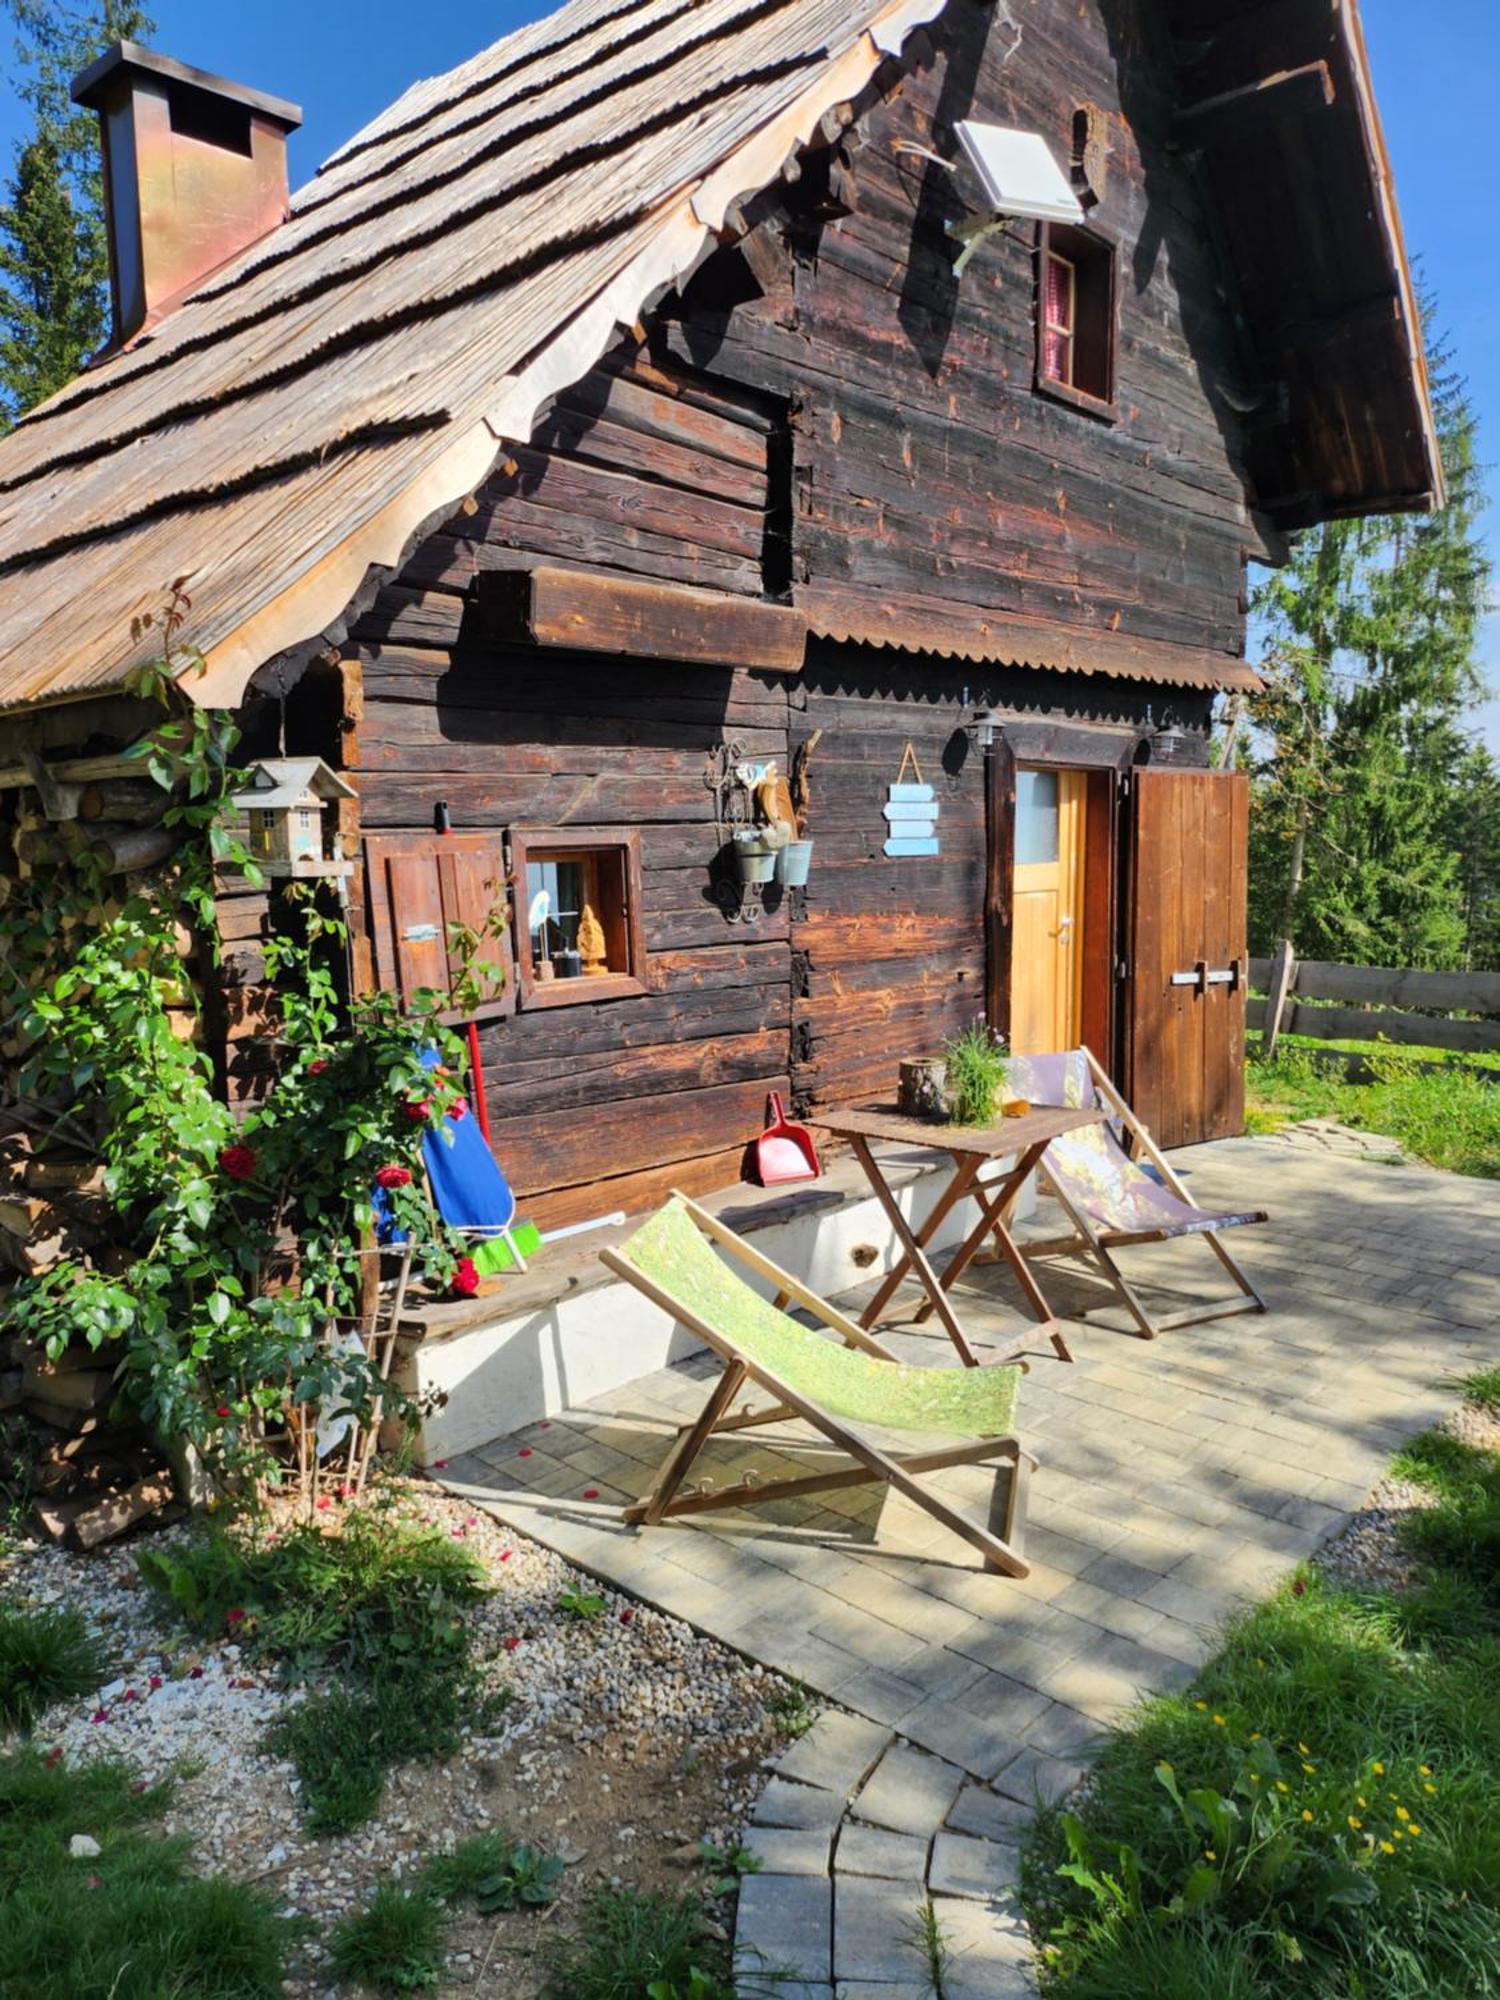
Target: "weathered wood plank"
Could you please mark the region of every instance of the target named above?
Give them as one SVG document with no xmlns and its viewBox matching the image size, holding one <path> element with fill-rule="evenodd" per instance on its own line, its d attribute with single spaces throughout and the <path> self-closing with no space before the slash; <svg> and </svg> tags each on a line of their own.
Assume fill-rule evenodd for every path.
<svg viewBox="0 0 1500 2000">
<path fill-rule="evenodd" d="M 664 584 L 608 579 L 576 571 L 540 567 L 526 572 L 491 572 L 477 580 L 479 600 L 493 633 L 505 643 L 523 642 L 653 661 L 690 661 L 794 673 L 803 665 L 807 621 L 791 608 Z"/>
</svg>

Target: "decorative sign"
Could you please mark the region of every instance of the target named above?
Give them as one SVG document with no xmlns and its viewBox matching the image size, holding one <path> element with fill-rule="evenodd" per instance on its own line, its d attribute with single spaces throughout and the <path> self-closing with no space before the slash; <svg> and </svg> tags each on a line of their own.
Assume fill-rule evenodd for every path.
<svg viewBox="0 0 1500 2000">
<path fill-rule="evenodd" d="M 888 789 L 888 801 L 882 812 L 889 828 L 883 852 L 890 857 L 938 856 L 941 846 L 936 832 L 939 809 L 934 787 L 924 782 L 912 743 L 908 742 L 905 747 L 897 779 Z M 913 781 L 907 781 L 908 769 L 913 773 Z"/>
</svg>

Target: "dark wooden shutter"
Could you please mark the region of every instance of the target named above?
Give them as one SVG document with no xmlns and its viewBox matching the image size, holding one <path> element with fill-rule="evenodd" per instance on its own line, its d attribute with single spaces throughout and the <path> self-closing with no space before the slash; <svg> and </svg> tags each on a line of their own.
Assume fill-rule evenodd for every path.
<svg viewBox="0 0 1500 2000">
<path fill-rule="evenodd" d="M 1248 785 L 1245 775 L 1147 768 L 1132 773 L 1130 885 L 1125 1030 L 1125 1088 L 1135 1110 L 1163 1146 L 1184 1145 L 1243 1131 Z"/>
<path fill-rule="evenodd" d="M 452 953 L 452 925 L 483 933 L 494 905 L 505 898 L 505 861 L 500 839 L 491 833 L 419 837 L 367 837 L 364 842 L 369 884 L 369 921 L 379 985 L 408 999 L 421 987 L 451 994 L 461 968 Z M 485 937 L 477 955 L 479 962 L 504 968 L 500 981 L 483 981 L 484 992 L 477 1005 L 450 1008 L 438 1018 L 448 1021 L 495 1018 L 515 1011 L 517 986 L 508 924 L 502 937 Z"/>
</svg>

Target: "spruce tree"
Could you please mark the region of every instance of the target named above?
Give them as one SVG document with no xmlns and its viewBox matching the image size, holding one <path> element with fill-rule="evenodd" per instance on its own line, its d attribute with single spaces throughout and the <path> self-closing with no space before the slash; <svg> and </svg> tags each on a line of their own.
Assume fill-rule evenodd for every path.
<svg viewBox="0 0 1500 2000">
<path fill-rule="evenodd" d="M 108 259 L 96 115 L 72 104 L 69 89 L 74 75 L 116 40 L 144 40 L 153 24 L 135 0 L 105 0 L 79 6 L 63 0 L 3 0 L 13 22 L 16 89 L 33 114 L 33 134 L 19 147 L 0 212 L 0 431 L 71 378 L 105 339 L 109 326 Z"/>
<path fill-rule="evenodd" d="M 1270 639 L 1264 664 L 1267 692 L 1252 703 L 1258 753 L 1254 758 L 1251 913 L 1254 942 L 1262 951 L 1289 935 L 1301 956 L 1370 964 L 1437 966 L 1462 964 L 1472 950 L 1474 885 L 1467 875 L 1452 811 L 1454 789 L 1473 773 L 1464 726 L 1484 692 L 1475 657 L 1489 568 L 1478 530 L 1483 497 L 1473 405 L 1446 349 L 1433 346 L 1434 404 L 1448 494 L 1435 513 L 1327 523 L 1296 538 L 1291 561 L 1256 596 Z"/>
</svg>

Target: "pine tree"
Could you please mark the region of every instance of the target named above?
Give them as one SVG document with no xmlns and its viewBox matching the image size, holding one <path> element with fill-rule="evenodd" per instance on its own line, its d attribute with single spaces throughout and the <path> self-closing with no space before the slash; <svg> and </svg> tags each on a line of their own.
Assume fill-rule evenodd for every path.
<svg viewBox="0 0 1500 2000">
<path fill-rule="evenodd" d="M 1291 562 L 1258 595 L 1257 608 L 1268 624 L 1267 691 L 1252 704 L 1260 754 L 1254 759 L 1251 926 L 1260 949 L 1288 935 L 1301 955 L 1369 964 L 1456 965 L 1472 950 L 1471 895 L 1451 809 L 1454 790 L 1469 770 L 1464 722 L 1484 693 L 1475 657 L 1489 569 L 1478 531 L 1483 497 L 1472 404 L 1445 348 L 1433 350 L 1434 401 L 1447 488 L 1446 504 L 1434 514 L 1329 523 L 1296 539 Z"/>
<path fill-rule="evenodd" d="M 141 40 L 151 32 L 152 22 L 133 0 L 103 0 L 101 5 L 71 6 L 64 0 L 3 0 L 15 24 L 16 89 L 33 113 L 34 134 L 19 148 L 0 217 L 0 431 L 71 378 L 105 338 L 108 327 L 108 258 L 96 116 L 70 102 L 71 78 L 106 47 L 121 39 Z"/>
</svg>

